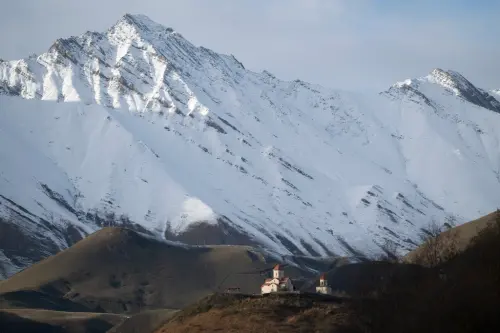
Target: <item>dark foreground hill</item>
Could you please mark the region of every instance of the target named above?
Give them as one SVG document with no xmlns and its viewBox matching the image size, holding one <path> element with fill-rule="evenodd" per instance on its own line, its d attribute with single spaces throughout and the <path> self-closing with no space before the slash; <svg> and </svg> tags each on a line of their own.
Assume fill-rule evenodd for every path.
<svg viewBox="0 0 500 333">
<path fill-rule="evenodd" d="M 0 332 L 5 333 L 103 333 L 122 322 L 125 318 L 123 316 L 110 314 L 84 313 L 80 312 L 76 313 L 33 309 L 17 309 L 15 310 L 0 310 Z"/>
<path fill-rule="evenodd" d="M 467 244 L 451 255 L 424 266 L 397 261 L 368 261 L 351 264 L 342 259 L 321 264 L 322 268 L 332 267 L 327 274 L 336 296 L 325 297 L 313 293 L 317 276 L 299 268 L 286 267 L 287 275 L 302 277 L 301 294 L 254 295 L 275 261 L 250 247 L 238 246 L 195 247 L 156 240 L 131 230 L 115 228 L 104 229 L 79 242 L 73 247 L 35 265 L 0 284 L 0 322 L 5 332 L 132 333 L 219 332 L 322 332 L 425 333 L 441 332 L 465 333 L 487 332 L 500 328 L 500 214 L 493 214 L 471 235 L 467 236 Z M 223 293 L 229 287 L 240 287 L 241 294 Z M 421 249 L 427 254 L 431 239 Z M 119 314 L 109 316 L 103 312 Z"/>
<path fill-rule="evenodd" d="M 500 216 L 500 212 L 498 210 L 480 218 L 442 232 L 435 226 L 429 225 L 431 230 L 423 229 L 423 235 L 425 240 L 422 245 L 417 248 L 406 255 L 405 262 L 433 265 L 446 261 L 451 257 L 466 250 L 482 231 L 495 222 Z"/>
<path fill-rule="evenodd" d="M 246 246 L 187 246 L 177 243 L 161 241 L 131 230 L 122 228 L 105 228 L 91 235 L 68 249 L 40 262 L 0 283 L 0 308 L 34 308 L 59 311 L 84 312 L 135 313 L 142 311 L 160 309 L 180 309 L 210 294 L 223 291 L 230 287 L 238 287 L 242 293 L 259 293 L 262 282 L 268 276 L 276 260 L 253 248 Z M 390 277 L 398 277 L 404 280 L 417 275 L 425 274 L 425 269 L 416 265 L 395 265 L 390 263 L 367 262 L 352 264 L 343 258 L 318 260 L 310 258 L 295 257 L 287 259 L 294 260 L 301 268 L 290 266 L 286 267 L 286 274 L 294 279 L 295 285 L 303 291 L 314 292 L 320 271 L 326 272 L 334 291 L 354 296 L 375 290 Z M 318 273 L 311 273 L 310 267 L 317 269 Z"/>
<path fill-rule="evenodd" d="M 272 294 L 267 296 L 233 295 L 225 295 L 217 294 L 208 297 L 178 313 L 155 332 L 160 333 L 174 332 L 179 333 L 216 332 L 256 332 L 260 333 L 275 332 L 335 332 L 345 324 L 347 316 L 341 298 L 323 296 L 315 294 Z"/>
<path fill-rule="evenodd" d="M 471 234 L 462 236 L 468 243 L 462 247 L 454 247 L 453 252 L 449 252 L 445 261 L 440 255 L 439 247 L 434 247 L 433 238 L 420 248 L 425 253 L 436 254 L 438 260 L 426 262 L 429 274 L 410 277 L 403 282 L 391 280 L 374 294 L 352 299 L 349 305 L 350 324 L 360 332 L 382 332 L 386 333 L 399 332 L 440 332 L 469 333 L 498 331 L 500 326 L 500 217 L 499 212 L 460 228 L 470 230 Z M 438 241 L 438 245 L 448 244 L 449 233 L 437 235 L 445 238 L 442 244 Z"/>
<path fill-rule="evenodd" d="M 415 268 L 419 266 L 399 263 L 373 262 L 364 264 L 343 266 L 337 270 L 337 274 L 344 268 L 362 273 L 369 265 L 384 273 L 371 282 L 367 277 L 366 284 L 373 283 L 373 288 L 368 288 L 364 291 L 357 289 L 356 294 L 348 297 L 337 297 L 325 298 L 312 294 L 292 295 L 272 295 L 268 297 L 260 297 L 240 295 L 216 295 L 207 298 L 179 312 L 163 325 L 155 333 L 206 332 L 291 332 L 330 332 L 355 333 L 370 332 L 377 333 L 424 332 L 431 333 L 435 332 L 472 333 L 498 331 L 500 326 L 500 214 L 492 219 L 468 240 L 468 245 L 452 257 L 436 266 Z"/>
<path fill-rule="evenodd" d="M 38 308 L 69 311 L 81 311 L 123 313 L 131 313 L 146 310 L 163 308 L 180 309 L 209 294 L 230 287 L 238 287 L 244 293 L 258 293 L 263 279 L 276 261 L 249 247 L 241 246 L 224 246 L 202 247 L 190 246 L 157 240 L 133 231 L 121 228 L 105 228 L 79 242 L 72 247 L 36 264 L 4 281 L 0 282 L 0 306 L 18 308 Z M 290 266 L 286 272 L 291 276 L 301 276 L 308 273 Z"/>
<path fill-rule="evenodd" d="M 164 309 L 157 310 L 144 311 L 140 313 L 134 315 L 128 318 L 121 323 L 115 326 L 110 330 L 106 333 L 149 333 L 153 332 L 174 315 L 178 312 L 178 310 Z"/>
</svg>

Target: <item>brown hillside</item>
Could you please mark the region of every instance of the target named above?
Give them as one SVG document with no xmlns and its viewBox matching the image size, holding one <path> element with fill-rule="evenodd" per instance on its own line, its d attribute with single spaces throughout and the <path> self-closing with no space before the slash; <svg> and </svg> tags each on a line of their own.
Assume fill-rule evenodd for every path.
<svg viewBox="0 0 500 333">
<path fill-rule="evenodd" d="M 50 333 L 54 332 L 61 333 L 106 333 L 109 329 L 123 321 L 125 318 L 119 315 L 91 313 L 76 313 L 30 309 L 16 309 L 14 310 L 0 310 L 0 332 L 5 333 Z"/>
<path fill-rule="evenodd" d="M 443 260 L 447 260 L 444 257 L 449 256 L 450 248 L 453 247 L 453 252 L 459 253 L 464 251 L 470 244 L 473 239 L 483 230 L 493 223 L 500 215 L 500 211 L 496 211 L 480 218 L 450 229 L 445 231 L 440 234 L 437 246 L 438 248 L 439 255 Z M 423 251 L 428 251 L 429 244 L 425 243 L 405 256 L 405 261 L 412 263 L 416 261 L 420 263 Z"/>
<path fill-rule="evenodd" d="M 95 312 L 128 313 L 151 309 L 168 308 L 179 309 L 215 291 L 229 287 L 240 287 L 242 292 L 257 293 L 264 277 L 258 272 L 272 267 L 274 261 L 270 261 L 260 253 L 248 247 L 238 246 L 189 247 L 156 240 L 130 230 L 121 228 L 105 228 L 91 235 L 70 248 L 36 264 L 4 281 L 0 282 L 0 301 L 5 293 L 18 292 L 22 290 L 30 290 L 71 301 Z M 291 276 L 303 275 L 299 270 L 289 267 L 286 272 Z"/>
<path fill-rule="evenodd" d="M 494 212 L 480 218 L 456 227 L 444 232 L 446 234 L 456 232 L 458 236 L 458 241 L 457 245 L 460 250 L 465 250 L 470 243 L 473 238 L 477 236 L 480 232 L 494 222 L 500 215 L 499 210 Z"/>
<path fill-rule="evenodd" d="M 66 333 L 62 328 L 52 325 L 44 323 L 41 323 L 24 318 L 8 312 L 0 311 L 0 332 L 5 333 L 15 333 L 19 332 L 32 333 Z"/>
<path fill-rule="evenodd" d="M 145 311 L 134 315 L 117 325 L 106 333 L 152 333 L 179 311 L 180 310 L 161 309 L 159 310 L 155 310 Z"/>
<path fill-rule="evenodd" d="M 374 294 L 368 297 L 352 298 L 350 305 L 350 327 L 357 328 L 358 332 L 390 333 L 403 332 L 425 332 L 430 333 L 437 332 L 472 333 L 498 331 L 500 326 L 500 214 L 493 223 L 483 229 L 474 237 L 470 238 L 468 247 L 426 271 L 435 273 L 409 277 L 403 284 L 391 280 Z"/>
<path fill-rule="evenodd" d="M 230 295 L 223 294 L 217 294 L 206 298 L 180 312 L 155 332 L 156 333 L 238 332 L 252 333 L 291 332 L 340 332 L 336 329 L 344 323 L 346 316 L 343 309 L 342 300 L 334 297 L 328 297 L 315 294 L 273 294 L 266 296 Z"/>
<path fill-rule="evenodd" d="M 326 297 L 315 294 L 274 294 L 263 296 L 217 294 L 206 298 L 176 314 L 155 332 L 157 333 L 212 332 L 328 332 L 355 333 L 370 332 L 375 333 L 426 332 L 431 333 L 435 332 L 472 333 L 498 331 L 500 327 L 500 242 L 500 217 L 494 223 L 485 228 L 470 240 L 469 246 L 461 252 L 435 267 L 427 268 L 394 262 L 366 262 L 361 264 L 341 266 L 332 271 L 333 277 L 331 283 L 349 283 L 349 277 L 361 274 L 363 279 L 357 278 L 363 288 L 354 287 L 355 295 L 348 297 Z"/>
<path fill-rule="evenodd" d="M 68 299 L 61 297 L 60 293 L 56 292 L 55 293 L 29 290 L 20 290 L 1 294 L 0 295 L 0 309 L 23 309 L 27 308 L 38 309 L 42 309 L 55 311 L 78 312 L 92 312 L 90 308 L 81 304 L 79 304 Z"/>
</svg>

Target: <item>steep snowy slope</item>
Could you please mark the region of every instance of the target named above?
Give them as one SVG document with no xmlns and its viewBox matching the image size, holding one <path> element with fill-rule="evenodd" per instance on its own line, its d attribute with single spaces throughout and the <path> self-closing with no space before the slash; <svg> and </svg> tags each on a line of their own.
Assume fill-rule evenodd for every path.
<svg viewBox="0 0 500 333">
<path fill-rule="evenodd" d="M 460 98 L 475 105 L 484 107 L 485 108 L 496 112 L 500 112 L 500 103 L 494 97 L 484 90 L 475 87 L 475 86 L 459 73 L 450 70 L 446 71 L 439 69 L 434 69 L 428 76 L 418 80 L 417 81 L 433 83 L 441 86 L 454 94 Z M 407 81 L 399 85 L 412 86 L 412 82 Z M 418 90 L 418 85 L 413 84 Z"/>
<path fill-rule="evenodd" d="M 500 192 L 500 102 L 453 71 L 435 70 L 426 77 L 397 84 L 376 97 L 336 91 L 299 81 L 283 82 L 267 72 L 253 73 L 232 57 L 194 46 L 177 33 L 138 15 L 127 15 L 105 33 L 86 32 L 83 36 L 57 40 L 47 53 L 27 59 L 0 63 L 0 92 L 7 96 L 0 96 L 0 213 L 4 218 L 0 228 L 13 229 L 25 242 L 42 244 L 41 256 L 55 251 L 103 225 L 126 223 L 160 236 L 195 243 L 233 243 L 258 244 L 283 254 L 341 255 L 380 251 L 379 247 L 387 238 L 405 249 L 411 248 L 421 227 L 432 219 L 460 223 L 495 210 Z M 7 275 L 39 258 L 12 245 L 0 249 Z"/>
</svg>

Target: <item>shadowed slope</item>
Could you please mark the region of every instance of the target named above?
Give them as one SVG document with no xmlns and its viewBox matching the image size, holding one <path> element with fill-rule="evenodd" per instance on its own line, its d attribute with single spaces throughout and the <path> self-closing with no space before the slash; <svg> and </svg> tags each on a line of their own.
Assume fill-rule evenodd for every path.
<svg viewBox="0 0 500 333">
<path fill-rule="evenodd" d="M 39 291 L 33 290 L 20 290 L 8 292 L 0 294 L 0 309 L 23 309 L 27 308 L 36 309 L 42 309 L 56 311 L 85 312 L 92 311 L 89 307 L 77 303 L 63 297 L 61 297 L 60 293 L 50 288 L 40 288 L 43 289 Z"/>
<path fill-rule="evenodd" d="M 155 332 L 158 333 L 174 332 L 178 333 L 185 332 L 193 333 L 198 332 L 257 332 L 261 333 L 274 332 L 332 332 L 342 324 L 345 316 L 342 310 L 342 299 L 314 294 L 272 294 L 265 297 L 255 296 L 218 294 L 210 296 L 178 313 L 162 327 Z"/>
<path fill-rule="evenodd" d="M 442 232 L 439 236 L 439 238 L 434 245 L 439 253 L 435 254 L 443 260 L 446 260 L 446 256 L 462 252 L 470 245 L 472 240 L 477 236 L 500 216 L 499 210 L 477 219 Z M 415 262 L 420 263 L 424 251 L 430 251 L 428 241 L 422 245 L 405 256 L 405 260 L 409 262 Z M 453 247 L 452 252 L 454 253 L 450 253 L 450 247 Z"/>
<path fill-rule="evenodd" d="M 458 238 L 457 241 L 457 245 L 460 250 L 465 250 L 470 243 L 472 239 L 476 236 L 499 216 L 500 216 L 499 210 L 494 212 L 480 218 L 456 227 L 444 232 L 446 234 L 453 233 L 453 232 L 457 233 Z"/>
<path fill-rule="evenodd" d="M 105 228 L 93 234 L 72 247 L 29 268 L 0 283 L 0 294 L 22 290 L 33 290 L 47 293 L 54 297 L 61 297 L 83 306 L 95 312 L 127 313 L 150 309 L 167 308 L 181 308 L 220 288 L 239 287 L 243 292 L 257 293 L 264 277 L 259 272 L 272 266 L 273 261 L 268 262 L 264 255 L 248 247 L 229 246 L 193 247 L 154 239 L 127 229 L 115 228 Z M 299 270 L 291 267 L 286 272 L 291 276 L 300 275 Z"/>
<path fill-rule="evenodd" d="M 19 309 L 15 310 L 3 310 L 0 314 L 0 328 L 2 333 L 18 332 L 29 333 L 27 332 L 46 333 L 58 332 L 71 333 L 104 333 L 114 326 L 122 322 L 124 317 L 119 315 L 88 313 L 77 313 L 54 311 L 27 309 Z"/>
<path fill-rule="evenodd" d="M 27 319 L 11 313 L 5 312 L 0 311 L 0 331 L 3 333 L 15 333 L 19 332 L 32 333 L 64 333 L 63 329 L 59 327 L 45 323 L 41 323 Z"/>
<path fill-rule="evenodd" d="M 164 309 L 157 310 L 145 311 L 132 316 L 121 323 L 112 328 L 108 333 L 150 333 L 154 331 L 158 328 L 165 322 L 169 320 L 178 310 Z"/>
</svg>

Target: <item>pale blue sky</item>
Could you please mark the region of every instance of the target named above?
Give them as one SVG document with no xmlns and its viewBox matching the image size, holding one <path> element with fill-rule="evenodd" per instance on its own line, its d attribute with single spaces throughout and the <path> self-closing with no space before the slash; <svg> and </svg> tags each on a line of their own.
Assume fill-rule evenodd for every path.
<svg viewBox="0 0 500 333">
<path fill-rule="evenodd" d="M 371 90 L 382 90 L 396 81 L 425 75 L 435 67 L 458 70 L 476 84 L 487 89 L 500 87 L 500 43 L 497 35 L 500 31 L 500 0 L 276 0 L 87 0 L 83 1 L 65 0 L 1 0 L 0 23 L 0 58 L 13 59 L 45 51 L 56 38 L 83 33 L 87 30 L 104 31 L 127 12 L 145 14 L 158 22 L 175 29 L 196 45 L 202 45 L 218 52 L 233 54 L 251 70 L 260 71 L 266 68 L 280 78 L 291 80 L 298 78 L 336 88 Z"/>
</svg>

